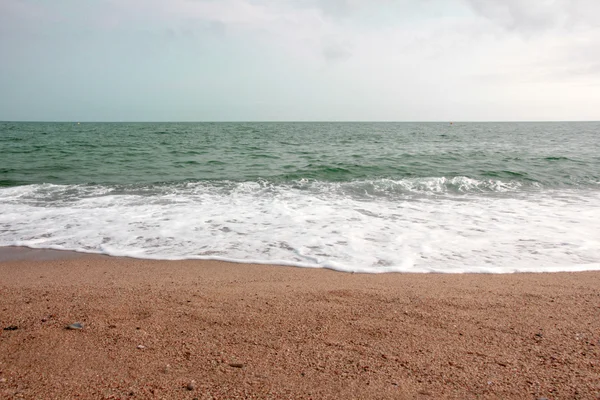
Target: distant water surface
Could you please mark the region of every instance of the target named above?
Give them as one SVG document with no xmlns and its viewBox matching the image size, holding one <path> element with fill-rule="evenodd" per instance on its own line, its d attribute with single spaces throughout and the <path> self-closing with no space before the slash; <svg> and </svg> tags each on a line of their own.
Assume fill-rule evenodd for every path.
<svg viewBox="0 0 600 400">
<path fill-rule="evenodd" d="M 0 122 L 0 245 L 18 245 L 160 259 L 205 258 L 272 263 L 363 272 L 498 272 L 600 269 L 600 123 L 297 123 L 22 123 Z"/>
</svg>

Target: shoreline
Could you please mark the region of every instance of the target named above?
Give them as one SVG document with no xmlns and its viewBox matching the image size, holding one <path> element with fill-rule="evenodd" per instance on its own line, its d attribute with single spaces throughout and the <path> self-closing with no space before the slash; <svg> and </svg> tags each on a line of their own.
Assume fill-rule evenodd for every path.
<svg viewBox="0 0 600 400">
<path fill-rule="evenodd" d="M 0 397 L 49 398 L 293 398 L 455 398 L 553 399 L 596 398 L 600 390 L 600 272 L 569 272 L 493 274 L 412 274 L 408 273 L 354 274 L 320 269 L 196 260 L 174 261 L 145 260 L 65 251 L 0 247 Z M 77 322 L 84 324 L 82 330 L 66 330 L 65 326 Z"/>
<path fill-rule="evenodd" d="M 171 259 L 138 257 L 126 255 L 114 255 L 102 253 L 60 249 L 30 247 L 26 246 L 14 246 L 0 246 L 0 263 L 12 261 L 70 259 L 88 257 L 100 257 L 119 258 L 155 262 L 187 262 L 194 261 L 202 263 L 207 262 L 215 262 L 238 265 L 262 265 L 272 267 L 287 267 L 304 269 L 327 270 L 343 273 L 372 275 L 403 274 L 412 274 L 473 275 L 492 275 L 566 273 L 591 272 L 600 272 L 600 263 L 574 264 L 568 267 L 562 266 L 547 266 L 542 269 L 534 268 L 529 269 L 517 268 L 513 270 L 499 272 L 493 269 L 488 269 L 476 271 L 423 269 L 407 270 L 393 268 L 386 270 L 373 270 L 361 268 L 355 269 L 349 269 L 337 266 L 314 265 L 288 261 L 275 262 L 259 260 L 243 260 L 218 257 L 196 258 L 179 258 Z"/>
<path fill-rule="evenodd" d="M 93 257 L 97 256 L 102 257 L 106 255 L 80 252 L 68 250 L 59 250 L 53 249 L 35 248 L 23 246 L 0 246 L 0 263 L 20 261 L 39 261 L 62 260 L 72 259 L 76 258 Z"/>
</svg>

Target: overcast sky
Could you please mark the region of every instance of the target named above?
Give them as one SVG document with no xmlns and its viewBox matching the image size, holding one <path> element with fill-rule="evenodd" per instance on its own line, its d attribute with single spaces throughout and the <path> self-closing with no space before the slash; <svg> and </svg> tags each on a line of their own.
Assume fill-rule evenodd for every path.
<svg viewBox="0 0 600 400">
<path fill-rule="evenodd" d="M 383 120 L 408 121 L 511 120 L 600 120 L 600 0 L 0 0 L 0 120 L 135 121 L 271 120 Z"/>
</svg>

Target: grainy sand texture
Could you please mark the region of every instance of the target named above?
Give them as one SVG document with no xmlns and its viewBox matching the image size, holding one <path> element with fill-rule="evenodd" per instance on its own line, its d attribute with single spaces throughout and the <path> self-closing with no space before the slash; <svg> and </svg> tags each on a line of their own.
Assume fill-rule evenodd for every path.
<svg viewBox="0 0 600 400">
<path fill-rule="evenodd" d="M 204 261 L 152 261 L 16 248 L 1 248 L 0 259 L 0 398 L 55 399 L 212 399 L 296 399 L 600 399 L 600 272 L 492 275 L 392 274 L 366 275 L 310 269 Z M 65 329 L 72 323 L 81 323 L 83 329 Z"/>
</svg>

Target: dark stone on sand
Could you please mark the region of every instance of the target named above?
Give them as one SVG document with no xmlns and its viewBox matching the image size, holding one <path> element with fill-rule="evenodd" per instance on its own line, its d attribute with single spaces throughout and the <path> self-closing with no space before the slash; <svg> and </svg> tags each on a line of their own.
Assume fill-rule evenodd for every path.
<svg viewBox="0 0 600 400">
<path fill-rule="evenodd" d="M 66 329 L 73 330 L 79 330 L 83 329 L 83 324 L 82 324 L 78 322 L 71 324 L 66 327 Z"/>
<path fill-rule="evenodd" d="M 229 363 L 229 366 L 235 368 L 243 368 L 244 366 L 244 364 L 242 363 Z"/>
<path fill-rule="evenodd" d="M 195 381 L 191 381 L 186 387 L 186 388 L 188 391 L 192 391 L 195 390 Z"/>
<path fill-rule="evenodd" d="M 11 325 L 9 326 L 8 326 L 4 328 L 3 329 L 3 330 L 8 331 L 13 331 L 19 329 L 16 325 Z"/>
</svg>

